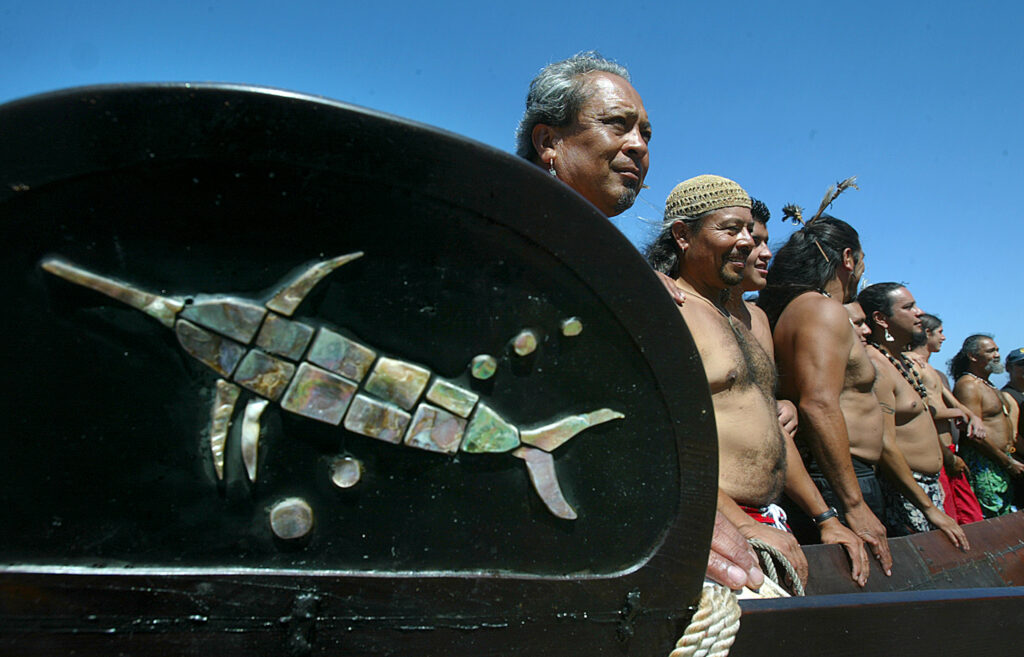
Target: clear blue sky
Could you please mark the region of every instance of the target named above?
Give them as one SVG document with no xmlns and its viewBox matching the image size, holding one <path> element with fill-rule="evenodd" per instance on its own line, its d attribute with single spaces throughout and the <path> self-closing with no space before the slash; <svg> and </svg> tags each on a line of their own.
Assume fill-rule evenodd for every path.
<svg viewBox="0 0 1024 657">
<path fill-rule="evenodd" d="M 719 2 L 610 3 L 362 2 L 93 2 L 0 0 L 0 102 L 68 86 L 127 81 L 222 81 L 268 85 L 337 99 L 419 120 L 510 151 L 529 79 L 547 62 L 592 48 L 628 66 L 654 124 L 649 188 L 634 208 L 614 221 L 633 243 L 644 243 L 674 183 L 702 172 L 735 178 L 779 217 L 782 205 L 794 201 L 813 212 L 830 182 L 858 174 L 861 189 L 843 195 L 831 211 L 860 230 L 871 282 L 905 281 L 923 309 L 942 316 L 949 340 L 936 365 L 942 367 L 970 332 L 992 332 L 1003 351 L 1024 345 L 1024 313 L 1020 311 L 1024 240 L 1019 204 L 1024 164 L 1024 6 L 1016 2 Z M 772 243 L 783 240 L 793 228 L 772 218 Z"/>
</svg>

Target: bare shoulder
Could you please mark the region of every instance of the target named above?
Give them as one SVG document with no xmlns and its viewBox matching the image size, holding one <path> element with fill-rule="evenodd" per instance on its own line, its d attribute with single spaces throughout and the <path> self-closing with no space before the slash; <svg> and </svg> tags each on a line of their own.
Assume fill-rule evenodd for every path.
<svg viewBox="0 0 1024 657">
<path fill-rule="evenodd" d="M 895 376 L 899 376 L 894 366 L 879 349 L 869 346 L 866 350 L 869 358 L 875 366 L 876 374 L 876 389 L 895 389 Z"/>
<path fill-rule="evenodd" d="M 744 303 L 749 312 L 751 321 L 751 332 L 768 354 L 774 359 L 774 349 L 772 332 L 768 318 L 764 311 L 753 303 L 744 301 Z"/>
<path fill-rule="evenodd" d="M 833 299 L 814 292 L 803 294 L 797 297 L 785 308 L 776 326 L 803 333 L 819 333 L 823 331 L 836 335 L 850 333 L 849 317 L 844 306 Z"/>
</svg>

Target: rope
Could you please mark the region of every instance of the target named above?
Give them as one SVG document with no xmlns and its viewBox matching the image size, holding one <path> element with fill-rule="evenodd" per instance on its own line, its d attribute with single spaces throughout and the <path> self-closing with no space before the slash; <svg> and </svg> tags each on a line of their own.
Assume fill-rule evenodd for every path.
<svg viewBox="0 0 1024 657">
<path fill-rule="evenodd" d="M 675 648 L 668 657 L 727 657 L 731 646 L 734 642 L 740 626 L 741 609 L 737 595 L 726 587 L 706 581 L 702 590 L 697 609 L 683 635 L 677 642 Z M 748 541 L 758 554 L 765 576 L 776 584 L 782 585 L 775 563 L 779 563 L 792 582 L 794 595 L 805 596 L 804 586 L 792 565 L 782 553 L 770 545 L 756 538 Z M 762 587 L 762 593 L 773 594 Z M 784 591 L 778 591 L 777 595 L 785 595 Z"/>
<path fill-rule="evenodd" d="M 737 596 L 728 588 L 715 584 L 705 583 L 700 598 L 697 611 L 669 657 L 726 657 L 739 629 L 741 612 Z"/>
<path fill-rule="evenodd" d="M 775 562 L 779 563 L 791 580 L 793 593 L 797 596 L 805 596 L 804 586 L 792 565 L 782 553 L 772 546 L 758 539 L 750 539 L 749 543 L 758 554 L 765 575 L 780 586 L 784 585 L 775 566 Z"/>
</svg>

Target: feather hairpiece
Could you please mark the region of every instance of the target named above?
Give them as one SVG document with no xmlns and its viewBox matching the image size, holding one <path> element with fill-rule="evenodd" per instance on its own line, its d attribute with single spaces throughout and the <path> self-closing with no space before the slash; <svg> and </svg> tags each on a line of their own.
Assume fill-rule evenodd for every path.
<svg viewBox="0 0 1024 657">
<path fill-rule="evenodd" d="M 842 192 L 851 187 L 859 189 L 856 183 L 856 176 L 852 176 L 829 187 L 816 214 L 807 223 L 802 219 L 803 208 L 795 204 L 790 204 L 783 207 L 784 219 L 801 226 L 806 227 L 818 220 L 824 212 Z M 826 262 L 831 262 L 819 241 L 815 239 L 814 241 Z"/>
<path fill-rule="evenodd" d="M 856 176 L 852 176 L 829 187 L 816 214 L 811 219 L 808 223 L 812 223 L 820 218 L 823 213 L 828 207 L 842 192 L 851 187 L 860 190 L 856 183 Z"/>
</svg>

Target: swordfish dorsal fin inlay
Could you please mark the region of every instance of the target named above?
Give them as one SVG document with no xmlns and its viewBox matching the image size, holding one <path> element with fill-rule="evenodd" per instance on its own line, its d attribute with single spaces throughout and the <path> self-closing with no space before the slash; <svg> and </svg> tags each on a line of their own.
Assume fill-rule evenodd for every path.
<svg viewBox="0 0 1024 657">
<path fill-rule="evenodd" d="M 251 398 L 245 406 L 242 435 L 245 472 L 256 483 L 262 411 L 271 403 L 283 410 L 377 440 L 442 454 L 471 453 L 514 456 L 525 462 L 532 487 L 550 513 L 570 521 L 578 516 L 561 491 L 552 453 L 582 431 L 626 416 L 608 407 L 560 417 L 537 429 L 521 430 L 479 399 L 479 395 L 449 380 L 442 379 L 422 365 L 380 354 L 378 349 L 361 344 L 322 323 L 289 319 L 309 293 L 337 268 L 364 255 L 360 251 L 313 263 L 278 287 L 278 292 L 266 302 L 227 295 L 193 295 L 183 299 L 160 295 L 90 271 L 57 256 L 40 261 L 43 270 L 66 281 L 99 292 L 151 316 L 175 332 L 184 351 L 219 375 L 208 434 L 215 478 L 223 479 L 225 448 L 234 409 L 243 388 Z M 480 380 L 492 377 L 500 364 L 493 356 L 482 354 L 467 365 L 466 377 Z M 514 340 L 518 356 L 530 354 L 540 345 L 533 329 L 523 329 Z M 568 332 L 563 325 L 563 335 L 578 335 L 578 327 Z"/>
</svg>

